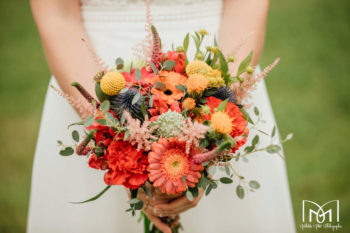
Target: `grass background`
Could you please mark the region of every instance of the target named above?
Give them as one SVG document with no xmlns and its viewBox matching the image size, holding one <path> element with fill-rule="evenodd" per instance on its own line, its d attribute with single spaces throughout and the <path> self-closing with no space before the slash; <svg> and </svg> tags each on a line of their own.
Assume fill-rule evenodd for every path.
<svg viewBox="0 0 350 233">
<path fill-rule="evenodd" d="M 297 230 L 301 231 L 298 226 L 301 222 L 301 200 L 306 199 L 321 203 L 336 199 L 340 199 L 340 223 L 344 228 L 337 232 L 350 232 L 350 190 L 348 181 L 350 162 L 349 156 L 350 150 L 349 136 L 350 126 L 350 57 L 350 2 L 346 0 L 272 0 L 269 17 L 265 50 L 262 60 L 262 65 L 269 64 L 277 55 L 283 60 L 267 79 L 267 83 L 279 128 L 283 135 L 289 132 L 294 132 L 294 140 L 284 145 Z M 44 98 L 49 79 L 50 73 L 45 62 L 37 32 L 30 12 L 29 1 L 13 0 L 9 1 L 0 1 L 0 29 L 0 139 L 1 143 L 0 182 L 0 233 L 14 233 L 25 232 L 30 185 L 32 162 Z"/>
</svg>

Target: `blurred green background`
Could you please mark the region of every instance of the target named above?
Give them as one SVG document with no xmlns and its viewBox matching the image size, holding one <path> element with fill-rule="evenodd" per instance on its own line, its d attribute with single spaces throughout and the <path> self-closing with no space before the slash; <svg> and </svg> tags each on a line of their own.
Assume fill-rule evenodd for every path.
<svg viewBox="0 0 350 233">
<path fill-rule="evenodd" d="M 348 181 L 350 165 L 350 145 L 349 140 L 350 132 L 350 42 L 350 2 L 346 0 L 275 0 L 271 2 L 265 50 L 261 64 L 266 65 L 276 57 L 281 57 L 281 62 L 268 78 L 267 83 L 276 118 L 282 135 L 293 131 L 295 136 L 293 140 L 284 145 L 297 230 L 301 232 L 298 226 L 301 222 L 301 203 L 303 199 L 312 200 L 320 204 L 335 199 L 340 199 L 340 223 L 344 228 L 337 232 L 350 232 L 350 190 Z M 0 67 L 0 129 L 1 152 L 0 173 L 0 233 L 14 233 L 25 232 L 30 185 L 32 162 L 39 126 L 42 108 L 50 73 L 45 62 L 38 35 L 30 12 L 29 1 L 13 0 L 9 1 L 0 1 Z M 331 232 L 320 230 L 317 232 Z"/>
</svg>

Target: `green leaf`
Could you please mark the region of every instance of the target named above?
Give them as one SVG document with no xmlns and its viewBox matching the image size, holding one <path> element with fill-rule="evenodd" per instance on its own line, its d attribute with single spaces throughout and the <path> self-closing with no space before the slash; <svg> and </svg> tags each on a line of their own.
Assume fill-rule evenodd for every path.
<svg viewBox="0 0 350 233">
<path fill-rule="evenodd" d="M 259 141 L 259 136 L 257 135 L 253 138 L 252 143 L 252 145 L 255 146 Z"/>
<path fill-rule="evenodd" d="M 247 57 L 241 62 L 238 69 L 237 76 L 239 76 L 243 73 L 244 73 L 247 67 L 247 65 L 248 67 L 250 63 L 252 58 L 253 52 L 252 50 Z"/>
<path fill-rule="evenodd" d="M 80 121 L 80 122 L 73 123 L 68 126 L 68 130 L 71 126 L 78 125 L 84 125 L 84 121 Z"/>
<path fill-rule="evenodd" d="M 216 35 L 214 35 L 214 46 L 218 46 L 217 39 L 216 40 Z"/>
<path fill-rule="evenodd" d="M 188 49 L 189 43 L 189 33 L 187 33 L 185 37 L 183 42 L 183 46 L 185 54 L 186 54 Z"/>
<path fill-rule="evenodd" d="M 233 182 L 233 180 L 231 178 L 227 177 L 222 177 L 221 179 L 220 177 L 220 182 L 224 184 L 229 184 Z"/>
<path fill-rule="evenodd" d="M 100 110 L 104 113 L 106 113 L 110 108 L 110 102 L 107 100 L 106 100 L 102 102 L 100 106 Z"/>
<path fill-rule="evenodd" d="M 137 102 L 140 98 L 141 96 L 139 91 L 133 98 L 132 100 L 132 104 L 133 106 L 136 102 L 137 104 Z"/>
<path fill-rule="evenodd" d="M 248 113 L 247 113 L 243 107 L 241 108 L 240 109 L 241 113 L 242 112 L 244 119 L 248 121 L 249 123 L 254 124 L 253 120 L 251 118 Z"/>
<path fill-rule="evenodd" d="M 209 146 L 210 144 L 210 142 L 205 138 L 201 139 L 200 140 L 199 146 L 203 148 L 205 148 Z"/>
<path fill-rule="evenodd" d="M 190 191 L 186 191 L 186 196 L 188 200 L 193 201 L 193 196 L 191 192 Z"/>
<path fill-rule="evenodd" d="M 141 111 L 144 117 L 147 115 L 147 111 L 145 103 L 145 99 L 143 99 L 141 106 Z"/>
<path fill-rule="evenodd" d="M 210 182 L 209 181 L 206 177 L 202 174 L 201 178 L 199 179 L 198 186 L 204 189 L 206 189 L 206 188 Z"/>
<path fill-rule="evenodd" d="M 137 80 L 137 81 L 141 81 L 142 76 L 140 71 L 141 70 L 137 68 L 135 71 L 135 76 Z"/>
<path fill-rule="evenodd" d="M 227 141 L 226 141 L 222 143 L 218 146 L 217 150 L 220 152 L 222 152 L 222 151 L 230 149 L 232 146 L 231 142 Z"/>
<path fill-rule="evenodd" d="M 147 196 L 152 197 L 151 190 L 145 185 L 142 186 L 142 187 Z"/>
<path fill-rule="evenodd" d="M 226 99 L 220 103 L 220 104 L 215 110 L 215 112 L 222 111 L 224 111 L 226 108 L 229 98 Z"/>
<path fill-rule="evenodd" d="M 258 116 L 260 112 L 259 113 L 259 109 L 255 106 L 254 108 L 254 112 L 256 116 Z"/>
<path fill-rule="evenodd" d="M 228 166 L 225 166 L 225 171 L 228 176 L 230 176 L 230 170 Z"/>
<path fill-rule="evenodd" d="M 244 198 L 244 193 L 245 195 L 244 190 L 244 188 L 240 185 L 239 184 L 236 188 L 236 193 L 239 198 L 242 199 Z"/>
<path fill-rule="evenodd" d="M 152 108 L 153 106 L 153 95 L 152 95 L 149 100 L 149 107 Z"/>
<path fill-rule="evenodd" d="M 188 189 L 191 193 L 194 198 L 198 197 L 198 192 L 199 194 L 198 189 L 197 187 L 193 187 L 195 188 L 190 188 Z"/>
<path fill-rule="evenodd" d="M 95 119 L 94 116 L 87 116 L 89 117 L 85 118 L 83 122 L 84 122 L 84 126 L 86 127 L 90 126 L 94 123 Z"/>
<path fill-rule="evenodd" d="M 255 180 L 251 180 L 249 183 L 249 186 L 254 189 L 259 189 L 260 188 L 260 184 L 256 181 Z"/>
<path fill-rule="evenodd" d="M 160 91 L 165 91 L 166 89 L 166 85 L 162 82 L 155 82 L 153 86 L 153 88 L 154 88 Z"/>
<path fill-rule="evenodd" d="M 182 181 L 186 183 L 186 177 L 183 173 L 182 177 Z"/>
<path fill-rule="evenodd" d="M 218 89 L 216 88 L 210 88 L 212 89 L 208 89 L 204 91 L 203 96 L 208 97 L 213 95 L 217 93 L 218 91 Z"/>
<path fill-rule="evenodd" d="M 208 172 L 210 175 L 214 175 L 216 172 L 216 166 L 211 166 L 208 168 Z"/>
<path fill-rule="evenodd" d="M 121 94 L 127 92 L 129 89 L 129 87 L 126 87 L 122 89 L 119 93 Z"/>
<path fill-rule="evenodd" d="M 254 150 L 254 146 L 248 146 L 244 148 L 244 151 L 247 153 L 249 153 L 253 151 Z"/>
<path fill-rule="evenodd" d="M 73 154 L 74 153 L 74 149 L 71 147 L 67 147 L 65 148 L 59 152 L 60 155 L 65 156 L 69 156 Z"/>
<path fill-rule="evenodd" d="M 274 126 L 272 130 L 271 137 L 272 139 L 275 135 L 276 131 L 276 126 Z"/>
<path fill-rule="evenodd" d="M 142 201 L 136 198 L 134 198 L 130 200 L 129 199 L 128 204 L 132 205 L 135 204 L 136 204 Z"/>
<path fill-rule="evenodd" d="M 72 133 L 72 137 L 74 141 L 79 142 L 79 135 L 78 131 L 74 130 Z"/>
<path fill-rule="evenodd" d="M 210 184 L 212 184 L 211 182 L 206 190 L 205 194 L 206 196 L 209 195 L 209 194 L 213 188 L 214 187 Z"/>
<path fill-rule="evenodd" d="M 57 140 L 58 145 L 63 145 L 63 142 L 59 140 Z"/>
<path fill-rule="evenodd" d="M 176 85 L 175 87 L 179 90 L 185 93 L 187 92 L 187 87 L 184 85 Z"/>
<path fill-rule="evenodd" d="M 124 139 L 122 140 L 126 141 L 130 134 L 129 131 L 126 131 L 124 135 Z"/>
<path fill-rule="evenodd" d="M 144 225 L 145 233 L 150 233 L 150 226 L 151 222 L 145 214 L 144 217 Z"/>
<path fill-rule="evenodd" d="M 228 85 L 229 79 L 228 71 L 229 71 L 225 56 L 223 54 L 219 49 L 218 51 L 218 55 L 220 63 L 221 70 L 223 75 L 223 79 L 224 79 L 226 85 Z"/>
<path fill-rule="evenodd" d="M 174 68 L 174 67 L 176 64 L 177 63 L 173 60 L 166 60 L 163 65 L 163 70 L 167 70 L 169 71 Z"/>
<path fill-rule="evenodd" d="M 70 203 L 76 204 L 80 204 L 89 202 L 93 201 L 97 199 L 105 193 L 111 186 L 107 186 L 107 187 L 100 192 L 100 193 L 93 197 L 85 201 L 79 202 L 72 202 Z"/>
<path fill-rule="evenodd" d="M 122 58 L 118 57 L 115 62 L 116 64 L 116 68 L 118 69 L 122 69 L 124 65 L 124 62 Z"/>
<path fill-rule="evenodd" d="M 106 126 L 108 125 L 106 119 L 98 119 L 95 121 L 99 124 Z"/>
<path fill-rule="evenodd" d="M 109 112 L 108 111 L 105 115 L 106 120 L 110 122 L 114 123 L 114 118 L 113 114 L 112 114 Z"/>
<path fill-rule="evenodd" d="M 150 62 L 150 65 L 153 71 L 157 76 L 159 72 L 159 70 L 158 69 L 153 62 Z"/>
<path fill-rule="evenodd" d="M 272 144 L 270 145 L 266 148 L 266 150 L 267 152 L 272 154 L 273 153 L 279 153 L 277 152 L 281 151 L 281 147 L 278 145 Z"/>
</svg>

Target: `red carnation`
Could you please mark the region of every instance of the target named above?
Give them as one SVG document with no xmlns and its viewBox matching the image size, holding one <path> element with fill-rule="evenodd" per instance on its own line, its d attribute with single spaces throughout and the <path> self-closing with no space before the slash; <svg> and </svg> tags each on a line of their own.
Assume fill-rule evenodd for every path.
<svg viewBox="0 0 350 233">
<path fill-rule="evenodd" d="M 107 156 L 105 155 L 98 157 L 94 154 L 89 158 L 88 165 L 89 163 L 89 167 L 96 169 L 105 170 L 108 168 L 108 163 Z"/>
<path fill-rule="evenodd" d="M 230 135 L 232 138 L 241 139 L 236 141 L 236 147 L 232 149 L 232 152 L 235 152 L 238 148 L 246 143 L 248 134 L 249 134 L 249 131 L 247 127 L 247 122 L 244 118 L 238 106 L 233 103 L 229 102 L 228 101 L 225 111 L 230 117 L 232 119 L 233 125 L 233 129 Z M 223 101 L 213 96 L 205 98 L 207 99 L 207 104 L 210 108 L 211 112 L 214 113 L 215 107 L 216 109 L 219 105 Z M 208 115 L 203 115 L 204 119 L 208 120 L 208 122 L 211 118 L 211 114 L 206 114 Z"/>
<path fill-rule="evenodd" d="M 99 124 L 96 122 L 95 122 L 90 126 L 86 128 L 89 130 L 96 130 L 94 137 L 94 139 L 99 146 L 107 147 L 111 142 L 115 136 L 115 133 L 112 128 Z"/>
<path fill-rule="evenodd" d="M 108 185 L 123 185 L 128 188 L 135 189 L 139 187 L 146 182 L 148 178 L 148 174 L 146 170 L 148 163 L 147 155 L 142 151 L 137 151 L 130 143 L 120 140 L 114 140 L 109 146 L 107 151 L 108 167 L 108 171 L 104 177 L 105 183 Z"/>
</svg>

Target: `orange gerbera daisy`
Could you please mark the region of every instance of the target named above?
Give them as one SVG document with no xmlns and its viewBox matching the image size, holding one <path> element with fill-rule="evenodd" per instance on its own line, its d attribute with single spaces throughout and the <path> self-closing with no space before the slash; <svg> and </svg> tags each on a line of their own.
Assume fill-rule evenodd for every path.
<svg viewBox="0 0 350 233">
<path fill-rule="evenodd" d="M 174 103 L 174 101 L 180 100 L 184 95 L 184 93 L 176 88 L 176 85 L 185 85 L 187 79 L 188 78 L 176 72 L 170 71 L 160 71 L 158 75 L 148 80 L 151 84 L 155 85 L 157 82 L 161 83 L 161 84 L 154 87 L 151 91 L 152 94 L 157 94 L 170 105 Z"/>
<path fill-rule="evenodd" d="M 198 154 L 199 151 L 191 149 L 189 154 L 186 154 L 186 142 L 180 141 L 176 138 L 170 138 L 169 140 L 165 138 L 161 138 L 158 142 L 153 144 L 152 149 L 148 157 L 149 164 L 148 168 L 150 181 L 163 192 L 167 194 L 177 194 L 186 191 L 186 185 L 193 188 L 202 174 L 199 172 L 203 170 L 203 166 L 195 163 L 192 159 L 192 155 Z M 185 183 L 183 179 L 183 175 L 186 179 Z"/>
</svg>

